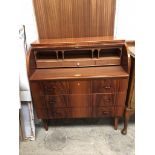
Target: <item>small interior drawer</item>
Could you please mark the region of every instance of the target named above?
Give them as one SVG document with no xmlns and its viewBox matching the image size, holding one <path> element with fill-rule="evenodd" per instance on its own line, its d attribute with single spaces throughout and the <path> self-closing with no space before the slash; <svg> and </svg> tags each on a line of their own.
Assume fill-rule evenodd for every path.
<svg viewBox="0 0 155 155">
<path fill-rule="evenodd" d="M 65 67 L 78 67 L 91 66 L 95 66 L 95 61 L 94 60 L 85 58 L 86 59 L 80 60 L 81 59 L 77 60 L 79 59 L 75 60 L 66 60 L 62 61 L 62 66 Z"/>
<path fill-rule="evenodd" d="M 108 58 L 110 57 L 106 58 L 102 58 L 96 59 L 95 63 L 97 67 L 98 66 L 102 66 L 115 65 L 120 65 L 120 61 L 121 61 L 119 57 L 110 58 L 112 57 Z"/>
<path fill-rule="evenodd" d="M 36 60 L 36 64 L 37 68 L 54 68 L 63 67 L 62 60 L 50 60 L 46 59 L 48 60 Z"/>
<path fill-rule="evenodd" d="M 116 92 L 116 89 L 117 85 L 116 80 L 107 79 L 99 80 L 101 79 L 97 80 L 93 80 L 93 93 L 111 93 Z"/>
</svg>

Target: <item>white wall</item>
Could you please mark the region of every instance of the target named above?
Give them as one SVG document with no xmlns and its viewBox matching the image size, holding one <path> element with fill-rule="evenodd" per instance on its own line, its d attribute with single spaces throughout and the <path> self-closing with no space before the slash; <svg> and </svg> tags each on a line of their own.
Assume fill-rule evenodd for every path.
<svg viewBox="0 0 155 155">
<path fill-rule="evenodd" d="M 29 48 L 31 43 L 38 39 L 37 30 L 34 14 L 32 0 L 22 0 L 20 3 L 21 8 L 20 21 L 19 30 L 21 25 L 25 25 L 26 34 L 26 38 L 28 46 Z M 19 53 L 20 57 L 19 64 L 19 71 L 20 85 L 20 89 L 23 90 L 29 90 L 29 86 L 28 82 L 26 66 L 26 59 L 24 49 L 22 43 L 23 42 L 19 42 L 20 46 L 20 50 Z"/>
<path fill-rule="evenodd" d="M 34 41 L 38 39 L 37 29 L 35 19 L 33 5 L 32 1 L 34 0 L 22 0 L 21 5 L 22 9 L 21 7 L 22 11 L 21 9 L 21 25 L 25 25 L 27 40 L 28 45 L 29 45 Z"/>
<path fill-rule="evenodd" d="M 116 10 L 115 27 L 115 37 L 117 38 L 131 40 L 135 40 L 136 29 L 135 28 L 135 0 L 115 0 L 117 1 L 116 6 Z"/>
</svg>

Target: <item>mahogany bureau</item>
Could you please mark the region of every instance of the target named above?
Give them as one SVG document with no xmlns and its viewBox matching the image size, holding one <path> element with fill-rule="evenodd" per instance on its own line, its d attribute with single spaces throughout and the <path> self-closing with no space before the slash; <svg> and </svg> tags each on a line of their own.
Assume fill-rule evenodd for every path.
<svg viewBox="0 0 155 155">
<path fill-rule="evenodd" d="M 28 73 L 34 107 L 38 118 L 43 120 L 45 129 L 48 130 L 48 119 L 75 118 L 91 118 L 114 117 L 114 128 L 117 129 L 118 123 L 118 119 L 123 116 L 125 108 L 125 103 L 128 84 L 129 73 L 128 72 L 129 68 L 127 50 L 124 40 L 115 40 L 109 37 L 92 37 L 88 38 L 75 38 L 53 39 L 41 39 L 31 44 L 31 48 L 27 55 Z"/>
</svg>

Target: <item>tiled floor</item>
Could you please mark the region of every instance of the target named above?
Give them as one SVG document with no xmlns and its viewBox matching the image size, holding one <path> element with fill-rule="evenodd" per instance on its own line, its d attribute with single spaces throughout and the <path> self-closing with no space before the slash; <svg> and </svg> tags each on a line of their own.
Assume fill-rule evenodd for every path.
<svg viewBox="0 0 155 155">
<path fill-rule="evenodd" d="M 122 122 L 119 125 L 118 130 L 114 130 L 112 124 L 112 119 L 99 119 L 95 120 L 89 119 L 86 120 L 64 120 L 53 122 L 51 124 L 48 131 L 45 131 L 42 125 L 36 127 L 36 141 L 29 141 L 20 143 L 20 155 L 134 155 L 134 133 L 135 131 L 134 120 L 130 121 L 128 128 L 128 134 L 125 136 L 120 133 L 123 126 Z"/>
</svg>

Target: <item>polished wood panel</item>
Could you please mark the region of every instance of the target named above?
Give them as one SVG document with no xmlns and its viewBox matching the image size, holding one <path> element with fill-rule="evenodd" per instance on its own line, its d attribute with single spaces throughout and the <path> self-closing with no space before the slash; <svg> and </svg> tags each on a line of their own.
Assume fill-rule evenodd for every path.
<svg viewBox="0 0 155 155">
<path fill-rule="evenodd" d="M 45 81 L 41 82 L 41 83 L 45 93 L 45 95 L 52 95 L 65 94 L 69 94 L 69 85 L 68 81 Z"/>
<path fill-rule="evenodd" d="M 126 96 L 127 92 L 126 90 L 123 94 L 122 92 L 120 93 L 116 93 L 115 100 L 115 104 L 118 106 L 126 106 L 124 104 L 126 100 Z M 127 87 L 126 86 L 126 88 L 127 88 Z"/>
<path fill-rule="evenodd" d="M 48 109 L 59 108 L 67 107 L 68 105 L 68 96 L 66 95 L 53 95 L 51 96 L 45 96 L 47 107 Z"/>
<path fill-rule="evenodd" d="M 110 106 L 114 106 L 115 102 L 114 99 L 115 101 L 115 94 L 96 94 L 94 95 L 93 96 L 93 100 L 94 98 L 93 105 L 93 106 L 98 107 Z"/>
<path fill-rule="evenodd" d="M 89 118 L 93 117 L 92 112 L 92 108 L 90 107 L 71 107 L 73 108 L 69 108 L 68 111 L 68 117 L 71 118 Z"/>
<path fill-rule="evenodd" d="M 92 95 L 80 94 L 76 95 L 78 94 L 74 95 L 69 95 L 68 98 L 68 106 L 71 107 L 75 108 L 78 107 L 82 108 L 86 107 L 89 108 L 87 107 L 92 107 Z"/>
<path fill-rule="evenodd" d="M 121 117 L 124 113 L 124 106 L 116 106 L 115 109 L 115 117 Z"/>
<path fill-rule="evenodd" d="M 122 78 L 121 80 L 117 80 L 117 91 L 119 92 L 123 92 L 123 93 L 127 91 L 128 83 L 128 78 Z"/>
<path fill-rule="evenodd" d="M 51 108 L 53 109 L 48 109 L 49 114 L 49 118 L 51 119 L 55 118 L 53 119 L 62 118 L 68 118 L 68 109 L 66 108 Z"/>
<path fill-rule="evenodd" d="M 72 80 L 69 82 L 70 94 L 90 94 L 91 92 L 91 80 Z"/>
<path fill-rule="evenodd" d="M 74 38 L 83 37 L 104 36 L 112 36 L 114 33 L 115 7 L 116 9 L 116 0 L 33 0 L 34 7 L 37 24 L 39 37 L 40 39 L 59 38 Z"/>
</svg>

